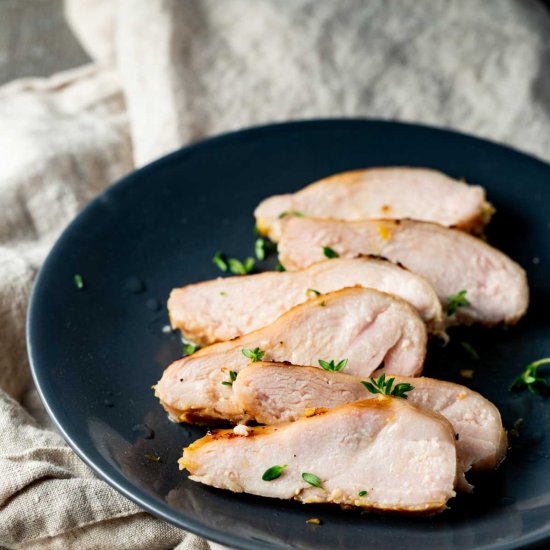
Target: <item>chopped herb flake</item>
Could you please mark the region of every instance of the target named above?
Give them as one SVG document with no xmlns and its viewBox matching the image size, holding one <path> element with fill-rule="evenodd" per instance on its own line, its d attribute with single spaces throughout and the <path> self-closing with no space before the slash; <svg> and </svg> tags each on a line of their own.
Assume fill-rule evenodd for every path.
<svg viewBox="0 0 550 550">
<path fill-rule="evenodd" d="M 376 380 L 372 377 L 370 377 L 370 382 L 362 381 L 361 382 L 370 393 L 388 395 L 406 399 L 409 397 L 405 394 L 415 388 L 410 383 L 401 383 L 397 384 L 392 388 L 395 378 L 391 378 L 386 381 L 385 376 L 385 372 Z"/>
<path fill-rule="evenodd" d="M 223 272 L 227 272 L 228 268 L 227 262 L 226 261 L 225 256 L 221 251 L 217 251 L 213 258 L 212 259 L 213 263 Z"/>
<path fill-rule="evenodd" d="M 235 371 L 231 370 L 229 372 L 229 376 L 230 380 L 228 381 L 224 381 L 223 380 L 222 385 L 231 386 L 233 385 L 233 383 L 237 378 L 237 374 L 239 374 Z"/>
<path fill-rule="evenodd" d="M 144 454 L 145 458 L 150 461 L 153 462 L 159 463 L 161 460 L 161 459 L 158 455 L 152 454 Z"/>
<path fill-rule="evenodd" d="M 234 258 L 229 258 L 227 261 L 230 271 L 235 274 L 240 275 L 245 275 L 251 273 L 253 270 L 255 265 L 255 261 L 253 257 L 249 257 L 243 262 Z"/>
<path fill-rule="evenodd" d="M 323 246 L 323 253 L 327 258 L 331 259 L 339 257 L 339 254 L 331 248 L 327 246 Z"/>
<path fill-rule="evenodd" d="M 191 355 L 199 349 L 200 349 L 200 347 L 194 344 L 190 343 L 184 343 L 183 348 L 183 354 L 186 355 Z"/>
<path fill-rule="evenodd" d="M 532 394 L 537 394 L 541 395 L 548 392 L 549 387 L 545 378 L 537 376 L 537 369 L 544 364 L 550 364 L 550 358 L 544 358 L 533 362 L 528 365 L 522 374 L 515 379 L 510 386 L 508 390 L 515 391 L 520 391 L 527 389 Z"/>
<path fill-rule="evenodd" d="M 306 296 L 309 297 L 314 296 L 318 296 L 322 293 L 321 292 L 317 290 L 312 288 L 308 288 L 306 291 Z"/>
<path fill-rule="evenodd" d="M 228 295 L 227 292 L 223 291 L 220 291 L 219 295 L 225 297 Z"/>
<path fill-rule="evenodd" d="M 337 372 L 343 370 L 348 363 L 348 359 L 344 359 L 336 363 L 334 359 L 329 362 L 319 359 L 319 364 L 324 370 L 332 372 Z"/>
<path fill-rule="evenodd" d="M 217 251 L 212 260 L 221 271 L 225 272 L 230 271 L 235 274 L 240 275 L 245 275 L 251 273 L 255 266 L 255 262 L 254 258 L 250 257 L 247 258 L 243 261 L 233 258 L 228 258 L 221 251 Z"/>
<path fill-rule="evenodd" d="M 324 307 L 326 306 L 326 302 L 324 300 L 320 302 L 319 305 L 320 307 Z"/>
<path fill-rule="evenodd" d="M 470 305 L 470 302 L 466 299 L 467 290 L 463 289 L 456 294 L 448 296 L 447 301 L 447 315 L 450 316 L 454 315 L 460 307 L 465 307 Z"/>
<path fill-rule="evenodd" d="M 462 348 L 475 360 L 478 361 L 479 359 L 479 355 L 475 349 L 470 343 L 466 341 L 462 341 L 461 344 Z"/>
<path fill-rule="evenodd" d="M 521 429 L 524 423 L 524 419 L 522 418 L 518 418 L 514 423 L 512 427 L 508 432 L 510 436 L 518 438 L 520 434 L 520 429 Z"/>
<path fill-rule="evenodd" d="M 76 287 L 76 288 L 80 289 L 80 290 L 84 288 L 84 282 L 82 276 L 79 274 L 75 274 L 74 277 L 74 283 Z"/>
<path fill-rule="evenodd" d="M 364 490 L 360 491 L 358 493 L 359 498 L 360 497 L 362 497 L 368 494 L 368 491 Z"/>
<path fill-rule="evenodd" d="M 321 482 L 320 478 L 315 475 L 310 473 L 306 472 L 302 473 L 302 479 L 306 482 L 311 485 L 319 488 L 323 488 L 322 482 Z"/>
<path fill-rule="evenodd" d="M 287 216 L 289 216 L 304 217 L 304 213 L 300 211 L 291 210 L 289 211 L 285 211 L 281 212 L 278 216 L 279 219 L 281 219 Z"/>
<path fill-rule="evenodd" d="M 276 251 L 277 245 L 270 240 L 265 238 L 258 238 L 255 243 L 255 253 L 258 260 L 263 260 L 273 252 Z"/>
<path fill-rule="evenodd" d="M 251 350 L 252 349 L 243 348 L 242 351 L 243 355 L 248 358 L 253 362 L 257 362 L 262 360 L 265 354 L 265 351 L 260 350 L 260 348 L 256 347 L 255 349 Z"/>
<path fill-rule="evenodd" d="M 265 481 L 270 481 L 274 480 L 278 478 L 282 475 L 283 470 L 287 467 L 286 463 L 285 465 L 275 465 L 267 469 L 262 476 L 262 480 Z"/>
<path fill-rule="evenodd" d="M 286 270 L 286 269 L 283 264 L 279 261 L 278 261 L 276 266 L 275 269 L 278 272 L 285 272 Z"/>
</svg>

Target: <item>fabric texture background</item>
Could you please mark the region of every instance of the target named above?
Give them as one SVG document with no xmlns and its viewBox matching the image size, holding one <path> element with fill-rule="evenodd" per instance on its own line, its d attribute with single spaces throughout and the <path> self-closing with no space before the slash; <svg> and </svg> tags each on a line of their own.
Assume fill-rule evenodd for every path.
<svg viewBox="0 0 550 550">
<path fill-rule="evenodd" d="M 550 152 L 550 15 L 536 0 L 390 0 L 386 2 L 306 0 L 66 0 L 66 16 L 94 63 L 44 79 L 25 79 L 0 87 L 0 322 L 0 545 L 10 548 L 178 549 L 199 550 L 221 548 L 151 517 L 94 476 L 49 424 L 31 384 L 25 347 L 25 317 L 30 289 L 36 272 L 62 229 L 93 196 L 134 168 L 201 137 L 249 125 L 296 118 L 360 116 L 423 122 L 454 128 L 502 141 L 549 160 Z"/>
</svg>

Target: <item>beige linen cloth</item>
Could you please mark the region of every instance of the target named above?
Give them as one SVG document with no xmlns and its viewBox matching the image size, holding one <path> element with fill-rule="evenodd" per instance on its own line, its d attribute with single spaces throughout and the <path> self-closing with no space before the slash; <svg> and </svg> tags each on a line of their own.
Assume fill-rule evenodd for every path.
<svg viewBox="0 0 550 550">
<path fill-rule="evenodd" d="M 31 386 L 25 347 L 25 313 L 32 281 L 47 252 L 64 227 L 91 198 L 130 170 L 202 136 L 259 123 L 296 118 L 340 116 L 365 116 L 407 120 L 448 126 L 506 142 L 550 160 L 550 15 L 535 0 L 338 0 L 69 0 L 66 5 L 68 20 L 94 61 L 91 65 L 43 79 L 26 79 L 0 87 L 0 545 L 10 548 L 145 549 L 182 548 L 196 550 L 217 547 L 150 516 L 95 477 L 49 424 Z"/>
</svg>

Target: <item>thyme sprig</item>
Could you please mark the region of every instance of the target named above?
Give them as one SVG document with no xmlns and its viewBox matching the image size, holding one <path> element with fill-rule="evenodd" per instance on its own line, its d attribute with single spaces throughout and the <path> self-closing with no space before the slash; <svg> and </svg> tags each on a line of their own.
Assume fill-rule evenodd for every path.
<svg viewBox="0 0 550 550">
<path fill-rule="evenodd" d="M 512 391 L 520 391 L 527 389 L 532 394 L 536 394 L 540 395 L 548 393 L 549 388 L 548 383 L 545 378 L 538 376 L 537 373 L 539 367 L 545 364 L 550 364 L 550 358 L 542 358 L 527 365 L 523 373 L 516 378 L 512 383 L 508 389 Z"/>
<path fill-rule="evenodd" d="M 329 362 L 324 360 L 320 359 L 318 361 L 320 366 L 325 370 L 331 372 L 338 372 L 344 369 L 348 363 L 348 359 L 343 359 L 337 363 L 336 363 L 334 359 Z"/>
<path fill-rule="evenodd" d="M 457 312 L 460 307 L 465 307 L 470 305 L 470 302 L 466 299 L 467 290 L 462 288 L 458 293 L 451 295 L 447 296 L 447 306 L 446 310 L 448 316 L 452 316 Z"/>
<path fill-rule="evenodd" d="M 370 382 L 362 381 L 361 382 L 370 393 L 377 394 L 388 395 L 406 399 L 409 397 L 405 394 L 415 388 L 410 383 L 399 383 L 394 386 L 393 385 L 395 378 L 386 379 L 384 372 L 376 381 L 373 377 L 370 377 Z"/>
</svg>

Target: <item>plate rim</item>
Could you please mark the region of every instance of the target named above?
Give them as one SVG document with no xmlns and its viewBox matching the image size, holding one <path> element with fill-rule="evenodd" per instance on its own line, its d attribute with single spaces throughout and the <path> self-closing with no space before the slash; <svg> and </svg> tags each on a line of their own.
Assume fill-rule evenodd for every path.
<svg viewBox="0 0 550 550">
<path fill-rule="evenodd" d="M 380 118 L 358 117 L 324 117 L 320 118 L 294 119 L 249 126 L 217 134 L 196 140 L 139 168 L 135 169 L 109 185 L 84 206 L 60 233 L 41 266 L 33 282 L 27 309 L 26 329 L 26 343 L 28 359 L 34 385 L 47 414 L 70 447 L 84 463 L 92 469 L 95 474 L 124 496 L 152 515 L 182 529 L 216 543 L 244 550 L 257 550 L 260 546 L 250 540 L 180 514 L 165 503 L 160 505 L 148 504 L 147 493 L 121 474 L 118 474 L 123 481 L 119 481 L 84 451 L 58 419 L 45 394 L 41 381 L 44 372 L 39 365 L 38 352 L 33 344 L 33 327 L 35 323 L 35 311 L 40 307 L 39 301 L 43 278 L 45 273 L 73 229 L 103 200 L 106 195 L 133 184 L 137 175 L 142 176 L 172 162 L 196 149 L 208 148 L 212 143 L 229 140 L 250 134 L 269 132 L 323 124 L 336 125 L 362 123 L 378 125 L 401 126 L 443 134 L 450 134 L 471 141 L 476 141 L 483 145 L 506 150 L 510 153 L 540 164 L 546 169 L 550 169 L 550 164 L 536 155 L 519 150 L 515 147 L 448 127 Z M 477 547 L 477 550 L 512 550 L 533 548 L 544 542 L 550 541 L 550 523 L 545 532 L 536 531 L 515 542 L 492 543 Z M 281 550 L 289 547 L 262 540 L 261 548 L 268 550 Z"/>
</svg>

